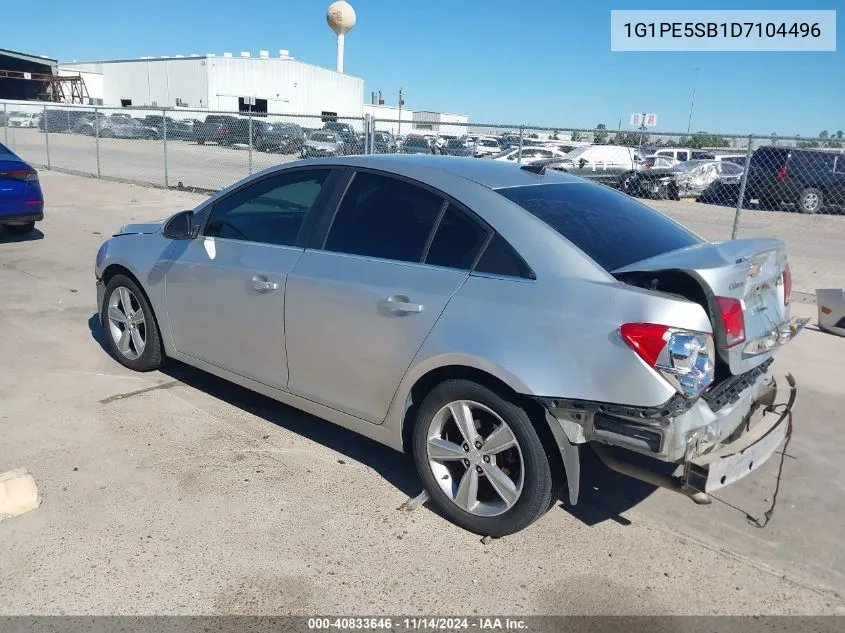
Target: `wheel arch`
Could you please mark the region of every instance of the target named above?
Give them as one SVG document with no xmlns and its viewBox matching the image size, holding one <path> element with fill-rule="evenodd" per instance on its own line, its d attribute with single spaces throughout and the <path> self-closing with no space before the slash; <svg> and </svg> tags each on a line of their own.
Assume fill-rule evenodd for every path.
<svg viewBox="0 0 845 633">
<path fill-rule="evenodd" d="M 560 473 L 564 472 L 564 458 L 560 450 L 554 433 L 549 424 L 545 411 L 540 403 L 528 394 L 528 388 L 508 371 L 500 367 L 467 359 L 452 359 L 448 362 L 414 372 L 414 378 L 404 380 L 404 389 L 400 389 L 401 393 L 396 394 L 394 405 L 401 403 L 402 407 L 399 420 L 402 450 L 411 455 L 412 447 L 411 437 L 414 425 L 414 418 L 421 403 L 434 388 L 445 381 L 462 379 L 478 383 L 524 408 L 532 422 L 549 456 L 553 469 Z"/>
<path fill-rule="evenodd" d="M 109 263 L 103 270 L 101 280 L 106 287 L 111 279 L 117 275 L 121 274 L 129 278 L 138 286 L 149 306 L 154 320 L 160 334 L 162 333 L 161 325 L 158 321 L 158 317 L 155 306 L 145 286 L 138 275 L 128 267 L 120 263 Z M 102 306 L 98 306 L 99 318 L 101 326 L 105 327 L 105 323 L 103 323 L 103 311 Z"/>
</svg>

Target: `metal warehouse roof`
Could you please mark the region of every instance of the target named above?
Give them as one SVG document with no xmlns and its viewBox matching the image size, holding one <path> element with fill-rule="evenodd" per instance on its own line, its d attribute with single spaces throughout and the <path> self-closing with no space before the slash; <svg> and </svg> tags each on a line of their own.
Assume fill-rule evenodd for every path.
<svg viewBox="0 0 845 633">
<path fill-rule="evenodd" d="M 5 49 L 0 49 L 0 57 L 8 57 L 32 63 L 51 66 L 56 66 L 58 60 L 44 56 L 33 55 L 21 52 L 13 51 Z"/>
</svg>

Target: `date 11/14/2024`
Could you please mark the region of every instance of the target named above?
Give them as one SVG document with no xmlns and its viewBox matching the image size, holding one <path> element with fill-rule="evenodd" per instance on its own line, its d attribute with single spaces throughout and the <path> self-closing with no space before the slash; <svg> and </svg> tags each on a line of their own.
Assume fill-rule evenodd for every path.
<svg viewBox="0 0 845 633">
<path fill-rule="evenodd" d="M 458 630 L 511 631 L 526 630 L 527 624 L 523 619 L 504 617 L 429 617 L 420 616 L 416 617 L 391 618 L 387 617 L 316 617 L 308 619 L 308 630 L 361 630 L 376 631 L 382 629 L 410 631 L 454 631 Z"/>
</svg>

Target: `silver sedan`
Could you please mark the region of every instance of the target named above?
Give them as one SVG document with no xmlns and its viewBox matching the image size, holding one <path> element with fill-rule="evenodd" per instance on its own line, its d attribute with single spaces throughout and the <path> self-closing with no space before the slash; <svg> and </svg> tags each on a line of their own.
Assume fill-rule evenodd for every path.
<svg viewBox="0 0 845 633">
<path fill-rule="evenodd" d="M 423 485 L 439 512 L 470 531 L 499 536 L 522 530 L 546 512 L 564 490 L 573 505 L 579 496 L 581 451 L 590 446 L 614 469 L 706 502 L 708 492 L 744 477 L 777 451 L 791 428 L 790 404 L 772 414 L 777 385 L 768 377 L 772 357 L 803 325 L 789 317 L 790 275 L 783 243 L 773 239 L 746 239 L 712 245 L 640 202 L 604 186 L 544 168 L 452 157 L 385 155 L 307 160 L 272 168 L 238 182 L 190 210 L 171 214 L 166 220 L 125 226 L 98 251 L 95 268 L 101 321 L 117 361 L 137 371 L 155 370 L 167 359 L 177 359 L 413 455 Z M 625 459 L 632 453 L 685 466 L 676 479 Z"/>
</svg>

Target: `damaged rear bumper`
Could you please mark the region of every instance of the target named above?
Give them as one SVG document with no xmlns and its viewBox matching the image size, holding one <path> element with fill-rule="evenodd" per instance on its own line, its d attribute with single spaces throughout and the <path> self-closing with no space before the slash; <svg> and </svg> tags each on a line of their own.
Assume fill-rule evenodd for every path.
<svg viewBox="0 0 845 633">
<path fill-rule="evenodd" d="M 792 411 L 797 395 L 797 388 L 794 378 L 788 374 L 786 379 L 790 387 L 789 401 L 784 405 L 778 406 L 768 403 L 762 411 L 762 418 L 736 435 L 733 441 L 723 444 L 710 452 L 693 458 L 685 463 L 682 481 L 683 486 L 699 491 L 709 493 L 735 482 L 757 469 L 773 455 L 792 433 Z"/>
<path fill-rule="evenodd" d="M 768 363 L 758 372 L 750 372 L 719 398 L 709 402 L 702 400 L 689 410 L 675 412 L 673 418 L 660 420 L 662 427 L 647 420 L 614 431 L 620 435 L 609 436 L 604 428 L 593 423 L 601 417 L 599 412 L 570 413 L 566 420 L 559 409 L 547 409 L 547 419 L 561 451 L 568 480 L 570 503 L 576 503 L 580 484 L 580 466 L 578 444 L 589 443 L 606 466 L 615 471 L 653 485 L 683 493 L 699 503 L 709 503 L 707 494 L 738 481 L 761 466 L 780 448 L 792 432 L 792 412 L 797 394 L 797 387 L 791 374 L 786 377 L 790 390 L 787 403 L 775 405 L 778 389 L 774 379 L 764 380 Z M 620 459 L 607 446 L 613 445 L 652 457 L 656 460 L 678 464 L 680 473 L 671 475 L 662 474 L 657 467 L 652 469 Z M 659 430 L 663 435 L 657 451 L 630 443 L 646 433 Z"/>
</svg>

